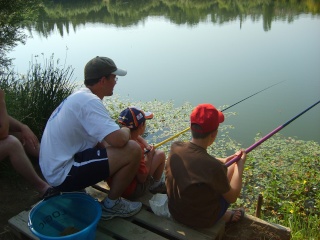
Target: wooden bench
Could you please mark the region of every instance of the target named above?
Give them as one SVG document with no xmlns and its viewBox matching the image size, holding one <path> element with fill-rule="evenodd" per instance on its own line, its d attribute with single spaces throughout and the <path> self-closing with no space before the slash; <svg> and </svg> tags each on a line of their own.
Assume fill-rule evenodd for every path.
<svg viewBox="0 0 320 240">
<path fill-rule="evenodd" d="M 143 197 L 138 200 L 143 203 L 143 207 L 139 213 L 129 218 L 116 218 L 106 221 L 100 220 L 97 228 L 96 237 L 97 240 L 108 239 L 150 239 L 154 240 L 161 239 L 174 239 L 178 240 L 195 239 L 199 240 L 210 239 L 222 239 L 225 225 L 222 221 L 219 222 L 212 228 L 204 230 L 198 230 L 190 228 L 173 220 L 157 216 L 150 211 L 149 200 L 153 195 L 148 193 Z M 32 234 L 27 225 L 29 210 L 20 213 L 8 221 L 11 229 L 20 239 L 38 239 Z M 89 194 L 101 201 L 108 194 L 107 186 L 102 182 L 97 185 L 86 189 Z"/>
</svg>

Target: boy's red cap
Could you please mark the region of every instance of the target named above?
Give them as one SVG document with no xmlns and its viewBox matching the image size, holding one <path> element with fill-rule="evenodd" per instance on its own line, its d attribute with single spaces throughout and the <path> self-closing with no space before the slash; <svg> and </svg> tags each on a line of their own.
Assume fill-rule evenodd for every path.
<svg viewBox="0 0 320 240">
<path fill-rule="evenodd" d="M 190 116 L 191 125 L 191 129 L 196 132 L 203 133 L 205 133 L 213 131 L 217 129 L 220 123 L 224 122 L 224 116 L 222 112 L 216 109 L 213 105 L 209 104 L 199 104 L 192 112 Z M 202 129 L 198 129 L 192 128 L 192 124 L 198 124 L 201 128 Z"/>
</svg>

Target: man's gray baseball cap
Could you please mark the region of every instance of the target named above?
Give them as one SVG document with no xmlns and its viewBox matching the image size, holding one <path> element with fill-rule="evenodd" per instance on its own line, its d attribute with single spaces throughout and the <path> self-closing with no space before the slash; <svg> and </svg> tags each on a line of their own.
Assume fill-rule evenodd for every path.
<svg viewBox="0 0 320 240">
<path fill-rule="evenodd" d="M 119 68 L 118 69 L 113 60 L 107 57 L 101 57 L 97 56 L 89 61 L 86 65 L 84 70 L 84 74 L 85 80 L 96 79 L 100 78 L 104 76 L 109 76 L 107 75 L 112 74 L 120 76 L 125 76 L 127 73 L 127 71 Z"/>
</svg>

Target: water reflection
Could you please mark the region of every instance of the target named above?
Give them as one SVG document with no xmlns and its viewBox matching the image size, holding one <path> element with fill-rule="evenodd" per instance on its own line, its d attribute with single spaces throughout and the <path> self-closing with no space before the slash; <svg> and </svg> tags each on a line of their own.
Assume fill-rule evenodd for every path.
<svg viewBox="0 0 320 240">
<path fill-rule="evenodd" d="M 34 29 L 43 36 L 47 36 L 57 28 L 62 36 L 69 33 L 70 28 L 76 29 L 82 25 L 90 23 L 100 23 L 108 25 L 113 25 L 117 27 L 131 27 L 143 22 L 149 17 L 163 17 L 173 23 L 178 25 L 185 24 L 192 27 L 202 22 L 211 22 L 214 24 L 223 24 L 230 21 L 238 20 L 240 29 L 243 21 L 249 18 L 254 22 L 263 19 L 263 31 L 269 31 L 272 26 L 272 22 L 276 20 L 282 20 L 290 23 L 301 14 L 309 13 L 317 15 L 320 13 L 320 5 L 319 1 L 305 0 L 307 1 L 271 1 L 267 0 L 261 1 L 255 1 L 251 0 L 243 1 L 225 1 L 197 0 L 189 1 L 159 0 L 101 1 L 72 0 L 62 0 L 58 1 L 44 1 L 43 8 L 39 13 L 38 19 L 35 23 L 28 25 L 29 29 Z"/>
<path fill-rule="evenodd" d="M 123 97 L 127 96 L 135 100 L 148 101 L 155 99 L 162 101 L 172 100 L 179 105 L 186 101 L 194 105 L 203 102 L 209 102 L 219 106 L 234 103 L 259 90 L 283 80 L 287 81 L 232 109 L 240 114 L 227 122 L 237 127 L 234 131 L 237 140 L 246 142 L 243 146 L 249 146 L 256 133 L 266 134 L 273 129 L 307 107 L 319 98 L 320 77 L 319 18 L 320 3 L 313 1 L 221 1 L 74 1 L 68 0 L 56 1 L 44 1 L 39 11 L 32 16 L 34 20 L 25 24 L 33 38 L 28 39 L 26 45 L 19 45 L 11 55 L 19 72 L 24 73 L 32 56 L 44 53 L 46 58 L 54 52 L 55 57 L 64 60 L 75 68 L 76 81 L 83 82 L 83 66 L 88 60 L 99 54 L 106 54 L 114 59 L 122 67 L 128 69 L 128 76 L 117 84 L 115 92 Z M 288 136 L 298 136 L 299 139 L 320 141 L 320 115 L 316 108 L 281 132 Z"/>
</svg>

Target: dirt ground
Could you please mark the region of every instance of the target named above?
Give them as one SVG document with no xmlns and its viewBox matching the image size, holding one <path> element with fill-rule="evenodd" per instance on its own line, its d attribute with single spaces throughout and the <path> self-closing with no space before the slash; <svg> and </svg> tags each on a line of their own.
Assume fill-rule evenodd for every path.
<svg viewBox="0 0 320 240">
<path fill-rule="evenodd" d="M 35 190 L 30 184 L 14 171 L 9 161 L 5 160 L 0 163 L 0 190 L 1 194 L 0 207 L 0 240 L 14 240 L 18 239 L 10 230 L 8 224 L 8 220 L 24 210 L 29 209 L 33 204 L 37 203 L 40 199 L 38 194 Z M 37 171 L 39 174 L 39 169 L 36 164 L 34 164 Z"/>
</svg>

